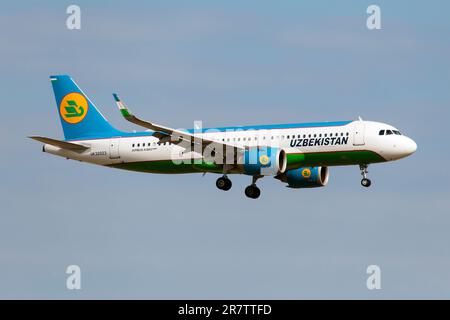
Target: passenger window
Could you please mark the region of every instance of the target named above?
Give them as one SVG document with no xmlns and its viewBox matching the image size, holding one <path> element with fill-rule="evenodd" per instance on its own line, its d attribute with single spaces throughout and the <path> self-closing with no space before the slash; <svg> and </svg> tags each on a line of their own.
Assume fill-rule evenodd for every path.
<svg viewBox="0 0 450 320">
<path fill-rule="evenodd" d="M 132 144 L 132 147 L 135 147 L 135 144 Z"/>
<path fill-rule="evenodd" d="M 385 134 L 385 130 L 380 130 L 379 133 L 379 135 L 384 135 Z"/>
</svg>

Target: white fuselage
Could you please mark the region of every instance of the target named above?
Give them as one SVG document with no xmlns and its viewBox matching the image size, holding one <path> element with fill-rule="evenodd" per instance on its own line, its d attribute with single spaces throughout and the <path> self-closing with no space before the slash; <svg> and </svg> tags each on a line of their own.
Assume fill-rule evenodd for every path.
<svg viewBox="0 0 450 320">
<path fill-rule="evenodd" d="M 329 126 L 265 129 L 258 129 L 238 131 L 216 130 L 212 129 L 195 135 L 199 137 L 235 146 L 270 146 L 284 149 L 287 155 L 294 154 L 318 154 L 319 159 L 321 154 L 344 154 L 361 151 L 367 151 L 380 158 L 374 162 L 393 161 L 407 156 L 413 153 L 417 147 L 413 140 L 401 134 L 393 127 L 384 123 L 358 120 L 345 125 Z M 164 161 L 172 161 L 176 163 L 184 159 L 201 159 L 203 155 L 195 150 L 186 152 L 186 148 L 169 142 L 161 143 L 159 138 L 152 136 L 152 132 L 143 132 L 142 135 L 101 139 L 77 140 L 75 142 L 91 147 L 83 152 L 70 151 L 46 144 L 43 148 L 45 152 L 72 159 L 100 165 L 112 165 L 145 162 Z M 343 157 L 338 165 L 368 164 L 366 158 L 357 158 L 351 158 L 347 163 Z M 336 165 L 334 160 L 327 164 L 328 157 L 316 164 L 329 166 Z M 380 135 L 380 130 L 390 131 L 391 134 Z"/>
</svg>

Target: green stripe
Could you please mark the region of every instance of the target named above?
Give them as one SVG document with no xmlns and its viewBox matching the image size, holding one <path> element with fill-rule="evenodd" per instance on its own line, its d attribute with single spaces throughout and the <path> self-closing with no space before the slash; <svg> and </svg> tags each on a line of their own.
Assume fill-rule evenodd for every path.
<svg viewBox="0 0 450 320">
<path fill-rule="evenodd" d="M 368 150 L 363 150 L 361 151 L 353 151 L 331 152 L 306 153 L 292 154 L 287 154 L 288 168 L 295 168 L 305 166 L 329 166 L 352 165 L 376 163 L 387 161 L 376 153 Z"/>
<path fill-rule="evenodd" d="M 300 167 L 313 166 L 328 166 L 351 165 L 366 164 L 383 162 L 387 161 L 376 153 L 371 151 L 362 151 L 327 152 L 317 153 L 309 153 L 287 154 L 288 169 L 292 169 Z M 176 164 L 171 160 L 163 160 L 159 161 L 150 161 L 112 164 L 111 167 L 128 170 L 142 172 L 153 173 L 176 174 L 206 172 L 222 173 L 222 166 L 217 164 L 203 162 L 199 164 Z"/>
<path fill-rule="evenodd" d="M 154 173 L 175 174 L 188 173 L 209 172 L 213 172 L 222 173 L 222 166 L 216 164 L 203 162 L 198 164 L 185 164 L 187 163 L 176 164 L 171 160 L 162 160 L 160 161 L 134 162 L 128 163 L 122 163 L 114 164 L 110 165 L 111 167 L 128 170 L 141 172 Z"/>
</svg>

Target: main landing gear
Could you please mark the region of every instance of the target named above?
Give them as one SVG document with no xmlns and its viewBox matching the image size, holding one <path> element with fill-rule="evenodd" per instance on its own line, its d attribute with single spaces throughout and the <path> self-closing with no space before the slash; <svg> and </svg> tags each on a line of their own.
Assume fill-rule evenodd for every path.
<svg viewBox="0 0 450 320">
<path fill-rule="evenodd" d="M 371 186 L 371 180 L 367 178 L 368 170 L 368 166 L 366 165 L 360 165 L 361 174 L 363 177 L 363 179 L 361 181 L 361 185 L 366 188 Z"/>
<path fill-rule="evenodd" d="M 255 185 L 250 185 L 245 188 L 245 195 L 249 198 L 253 199 L 257 199 L 260 195 L 260 189 Z"/>
<path fill-rule="evenodd" d="M 232 186 L 232 183 L 230 179 L 225 175 L 216 180 L 216 185 L 218 189 L 226 191 L 230 190 Z"/>
<path fill-rule="evenodd" d="M 260 190 L 256 185 L 256 181 L 262 176 L 253 176 L 252 180 L 252 184 L 246 187 L 245 190 L 245 195 L 250 198 L 253 199 L 257 199 L 260 195 L 261 191 Z"/>
<path fill-rule="evenodd" d="M 256 199 L 260 196 L 261 192 L 259 188 L 256 185 L 256 181 L 263 176 L 253 176 L 252 180 L 252 184 L 246 187 L 245 190 L 245 195 L 250 198 L 252 199 Z M 225 175 L 224 175 L 216 180 L 216 185 L 218 189 L 226 191 L 230 190 L 232 186 L 232 183 L 230 179 Z"/>
</svg>

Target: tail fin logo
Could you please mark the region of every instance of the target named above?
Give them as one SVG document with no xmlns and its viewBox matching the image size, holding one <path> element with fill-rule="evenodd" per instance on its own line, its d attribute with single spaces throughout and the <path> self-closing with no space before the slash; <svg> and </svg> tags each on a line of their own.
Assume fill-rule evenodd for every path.
<svg viewBox="0 0 450 320">
<path fill-rule="evenodd" d="M 72 124 L 76 124 L 80 122 L 84 119 L 87 114 L 89 106 L 87 100 L 83 95 L 79 93 L 74 92 L 66 95 L 62 100 L 60 104 L 60 114 L 63 119 L 68 123 Z"/>
</svg>

